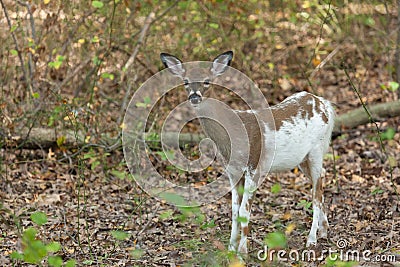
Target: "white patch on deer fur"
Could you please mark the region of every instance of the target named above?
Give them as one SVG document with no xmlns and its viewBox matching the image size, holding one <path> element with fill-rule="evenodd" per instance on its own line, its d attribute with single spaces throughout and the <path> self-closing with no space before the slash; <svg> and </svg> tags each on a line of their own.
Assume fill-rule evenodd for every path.
<svg viewBox="0 0 400 267">
<path fill-rule="evenodd" d="M 315 100 L 311 101 L 313 114 L 308 114 L 305 119 L 300 109 L 295 117 L 290 118 L 286 121 L 283 121 L 281 126 L 278 131 L 273 131 L 268 124 L 265 124 L 265 130 L 264 135 L 266 142 L 265 148 L 267 157 L 271 157 L 272 155 L 271 147 L 275 140 L 275 153 L 271 168 L 271 172 L 278 172 L 292 169 L 300 164 L 311 150 L 316 148 L 316 146 L 321 146 L 321 150 L 325 153 L 329 146 L 330 138 L 331 137 L 326 135 L 330 127 L 333 127 L 332 116 L 327 114 L 329 127 L 327 127 L 327 123 L 323 120 L 322 114 L 317 113 L 315 106 Z M 286 100 L 289 102 L 295 101 L 305 95 L 303 92 L 294 95 Z"/>
</svg>

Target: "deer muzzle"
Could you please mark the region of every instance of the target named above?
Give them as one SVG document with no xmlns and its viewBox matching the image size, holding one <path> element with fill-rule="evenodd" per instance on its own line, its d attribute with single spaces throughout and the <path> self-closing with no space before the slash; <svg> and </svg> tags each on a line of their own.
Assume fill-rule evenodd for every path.
<svg viewBox="0 0 400 267">
<path fill-rule="evenodd" d="M 190 103 L 193 105 L 197 105 L 202 101 L 202 97 L 200 93 L 201 92 L 194 92 L 190 94 L 188 100 L 189 98 Z"/>
</svg>

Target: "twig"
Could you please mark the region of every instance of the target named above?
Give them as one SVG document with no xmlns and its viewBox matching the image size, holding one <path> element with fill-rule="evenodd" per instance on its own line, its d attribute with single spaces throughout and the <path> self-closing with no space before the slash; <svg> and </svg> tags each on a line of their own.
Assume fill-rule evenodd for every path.
<svg viewBox="0 0 400 267">
<path fill-rule="evenodd" d="M 358 89 L 355 85 L 351 79 L 349 74 L 346 68 L 343 68 L 345 74 L 351 87 L 356 94 L 359 99 L 362 106 L 364 110 L 368 116 L 370 122 L 373 123 L 376 129 L 376 133 L 380 146 L 381 150 L 388 159 L 390 157 L 389 156 L 386 149 L 385 144 L 384 144 L 380 133 L 381 133 L 378 123 L 375 121 L 372 115 L 364 101 Z M 390 161 L 389 163 L 389 173 L 392 186 L 397 197 L 398 201 L 400 201 L 400 197 L 395 183 L 393 177 L 393 166 L 392 168 Z"/>
<path fill-rule="evenodd" d="M 80 71 L 91 62 L 92 59 L 91 58 L 87 58 L 87 59 L 77 66 L 72 73 L 71 73 L 56 86 L 55 92 L 59 92 L 59 91 L 68 81 L 77 76 Z"/>
<path fill-rule="evenodd" d="M 150 12 L 150 14 L 146 17 L 143 28 L 142 29 L 140 33 L 139 38 L 132 54 L 127 61 L 123 68 L 123 72 L 121 76 L 121 81 L 123 81 L 127 72 L 128 72 L 130 67 L 134 62 L 141 46 L 143 43 L 147 32 L 155 17 L 155 13 L 154 12 Z"/>
<path fill-rule="evenodd" d="M 400 30 L 399 32 L 400 24 L 400 0 L 397 0 L 398 17 L 397 18 L 397 31 L 396 29 L 397 34 L 396 47 L 394 61 L 395 61 L 394 63 L 396 71 L 396 79 L 399 84 L 400 82 Z M 398 96 L 400 100 L 400 90 L 398 90 Z"/>
<path fill-rule="evenodd" d="M 28 11 L 30 24 L 31 30 L 31 38 L 36 46 L 36 42 L 37 44 L 36 35 L 35 24 L 31 6 L 28 2 L 23 2 L 19 0 L 17 2 L 17 3 L 25 7 L 26 7 L 27 11 Z M 29 50 L 28 65 L 29 74 L 29 78 L 32 82 L 33 78 L 35 71 L 35 65 L 32 59 L 32 54 L 31 50 Z M 32 88 L 34 86 L 33 82 L 32 84 Z"/>
<path fill-rule="evenodd" d="M 325 66 L 328 61 L 332 59 L 335 54 L 339 51 L 341 45 L 339 45 L 330 53 L 329 53 L 327 57 L 321 62 L 317 65 L 317 66 L 312 72 L 309 78 L 311 79 L 315 76 L 317 72 Z"/>
<path fill-rule="evenodd" d="M 10 19 L 8 15 L 7 9 L 4 3 L 3 4 L 3 0 L 0 0 L 0 3 L 3 9 L 9 28 L 10 32 L 14 42 L 15 49 L 17 52 L 23 74 L 23 77 L 27 85 L 29 90 L 33 93 L 31 87 L 30 81 L 28 77 L 24 65 L 25 67 L 25 64 L 20 50 L 19 47 L 18 41 L 13 30 L 12 31 L 12 27 Z"/>
<path fill-rule="evenodd" d="M 146 18 L 143 26 L 140 32 L 139 38 L 132 54 L 124 66 L 123 71 L 124 69 L 124 71 L 121 77 L 121 81 L 123 81 L 130 67 L 135 61 L 140 48 L 144 42 L 147 32 L 152 24 L 157 21 L 161 19 L 163 17 L 173 8 L 177 5 L 179 1 L 174 1 L 174 3 L 162 12 L 160 15 L 156 16 L 154 12 L 150 12 L 148 16 Z"/>
</svg>

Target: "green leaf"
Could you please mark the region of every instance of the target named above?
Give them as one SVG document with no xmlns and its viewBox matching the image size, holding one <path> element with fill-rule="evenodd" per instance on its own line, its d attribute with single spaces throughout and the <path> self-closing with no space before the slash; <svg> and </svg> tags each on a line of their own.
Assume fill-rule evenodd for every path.
<svg viewBox="0 0 400 267">
<path fill-rule="evenodd" d="M 130 234 L 123 231 L 117 230 L 115 231 L 111 231 L 111 235 L 116 239 L 121 241 L 125 240 L 129 238 Z"/>
<path fill-rule="evenodd" d="M 36 99 L 38 99 L 40 96 L 41 95 L 37 92 L 36 92 L 32 94 L 32 97 Z"/>
<path fill-rule="evenodd" d="M 380 188 L 378 187 L 376 188 L 371 191 L 371 195 L 383 194 L 381 193 L 385 192 Z"/>
<path fill-rule="evenodd" d="M 283 248 L 287 246 L 286 236 L 283 233 L 279 232 L 268 233 L 264 241 L 267 245 L 269 249 L 274 248 Z"/>
<path fill-rule="evenodd" d="M 56 242 L 52 242 L 46 245 L 46 250 L 49 252 L 56 252 L 60 250 L 61 248 L 61 247 L 60 243 Z"/>
<path fill-rule="evenodd" d="M 124 171 L 112 170 L 109 172 L 114 176 L 120 179 L 124 179 L 126 177 L 126 173 Z"/>
<path fill-rule="evenodd" d="M 114 80 L 114 74 L 110 73 L 102 73 L 101 76 L 103 79 L 107 78 L 111 80 Z"/>
<path fill-rule="evenodd" d="M 138 102 L 137 104 L 136 102 L 136 107 L 141 107 L 145 108 L 148 106 L 144 103 Z"/>
<path fill-rule="evenodd" d="M 102 8 L 104 5 L 104 3 L 100 1 L 92 1 L 92 6 L 96 8 Z"/>
<path fill-rule="evenodd" d="M 12 26 L 10 30 L 10 33 L 12 33 L 19 27 L 18 24 L 16 24 Z"/>
<path fill-rule="evenodd" d="M 15 56 L 18 55 L 18 51 L 14 49 L 11 49 L 10 51 L 11 55 Z"/>
<path fill-rule="evenodd" d="M 163 220 L 170 218 L 172 218 L 173 212 L 172 210 L 168 210 L 164 212 L 159 215 L 160 219 Z"/>
<path fill-rule="evenodd" d="M 181 196 L 177 194 L 165 192 L 163 192 L 160 194 L 160 198 L 161 198 L 168 202 L 178 206 L 186 206 L 187 204 L 184 198 Z"/>
<path fill-rule="evenodd" d="M 94 170 L 97 166 L 101 164 L 101 162 L 97 160 L 96 160 L 92 162 L 91 165 L 91 170 Z"/>
<path fill-rule="evenodd" d="M 179 1 L 178 6 L 183 9 L 186 9 L 188 6 L 189 2 L 187 1 Z"/>
<path fill-rule="evenodd" d="M 303 207 L 307 210 L 309 210 L 312 205 L 312 202 L 307 201 L 303 199 L 304 200 L 300 200 L 300 202 L 296 205 L 299 207 Z"/>
<path fill-rule="evenodd" d="M 24 231 L 23 234 L 23 241 L 25 241 L 29 242 L 35 240 L 37 232 L 38 231 L 34 228 L 30 227 Z"/>
<path fill-rule="evenodd" d="M 62 146 L 65 142 L 66 139 L 65 136 L 61 136 L 57 138 L 56 142 L 58 147 L 62 147 Z"/>
<path fill-rule="evenodd" d="M 208 24 L 211 28 L 216 29 L 220 28 L 218 27 L 220 26 L 216 23 L 210 23 Z"/>
<path fill-rule="evenodd" d="M 16 251 L 13 251 L 10 256 L 11 256 L 11 259 L 18 260 L 22 260 L 23 258 L 23 254 Z"/>
<path fill-rule="evenodd" d="M 389 127 L 385 132 L 381 133 L 380 134 L 381 139 L 384 140 L 393 140 L 394 136 L 395 136 L 396 132 L 394 128 Z"/>
<path fill-rule="evenodd" d="M 271 188 L 271 193 L 276 194 L 280 192 L 281 190 L 281 185 L 278 183 L 274 184 Z"/>
<path fill-rule="evenodd" d="M 25 247 L 23 257 L 24 255 L 24 261 L 30 263 L 38 263 L 47 255 L 47 251 L 45 246 L 42 241 L 38 240 L 29 240 L 29 241 L 25 239 L 24 241 L 23 239 L 23 244 Z"/>
<path fill-rule="evenodd" d="M 71 259 L 67 261 L 65 265 L 65 267 L 75 267 L 76 265 L 76 260 L 72 259 Z"/>
<path fill-rule="evenodd" d="M 136 249 L 134 250 L 130 253 L 132 257 L 132 258 L 136 260 L 140 258 L 145 254 L 144 250 L 140 249 Z"/>
<path fill-rule="evenodd" d="M 241 223 L 247 223 L 248 221 L 249 220 L 245 217 L 238 216 L 237 219 L 238 222 Z"/>
<path fill-rule="evenodd" d="M 394 92 L 394 91 L 398 90 L 399 86 L 400 86 L 399 83 L 398 83 L 394 81 L 391 81 L 387 84 L 389 85 L 387 89 Z"/>
<path fill-rule="evenodd" d="M 36 212 L 32 214 L 31 215 L 30 217 L 32 221 L 36 224 L 40 226 L 46 223 L 47 221 L 47 215 L 43 212 Z"/>
<path fill-rule="evenodd" d="M 393 168 L 397 167 L 397 161 L 395 157 L 391 156 L 388 157 L 389 166 L 391 166 Z"/>
<path fill-rule="evenodd" d="M 371 17 L 367 17 L 364 22 L 366 22 L 364 23 L 368 26 L 372 26 L 375 25 L 375 20 Z"/>
<path fill-rule="evenodd" d="M 58 267 L 62 266 L 63 261 L 61 257 L 59 256 L 49 256 L 48 258 L 48 262 L 50 266 Z"/>
<path fill-rule="evenodd" d="M 147 96 L 145 97 L 144 98 L 144 103 L 147 104 L 151 104 L 151 98 Z"/>
</svg>

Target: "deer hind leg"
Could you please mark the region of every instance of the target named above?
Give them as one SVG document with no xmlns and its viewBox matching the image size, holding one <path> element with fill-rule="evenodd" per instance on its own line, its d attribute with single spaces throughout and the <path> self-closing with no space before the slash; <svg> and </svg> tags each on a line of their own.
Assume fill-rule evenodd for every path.
<svg viewBox="0 0 400 267">
<path fill-rule="evenodd" d="M 251 206 L 253 201 L 253 194 L 256 189 L 256 184 L 254 180 L 254 174 L 247 170 L 245 173 L 245 177 L 243 195 L 239 211 L 241 230 L 241 238 L 239 243 L 238 252 L 245 255 L 248 253 L 247 242 L 247 238 L 249 231 L 249 226 L 251 210 Z"/>
<path fill-rule="evenodd" d="M 317 149 L 310 152 L 305 159 L 300 165 L 303 172 L 311 179 L 312 183 L 312 197 L 313 217 L 311 229 L 308 237 L 306 246 L 315 245 L 317 242 L 317 229 L 322 237 L 326 237 L 327 235 L 328 222 L 326 214 L 324 213 L 323 202 L 323 193 L 322 180 L 321 175 L 323 171 L 322 165 L 323 159 L 323 153 Z"/>
</svg>

